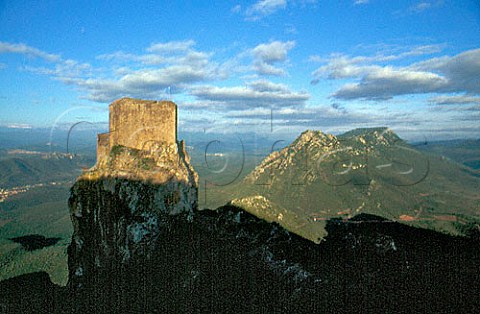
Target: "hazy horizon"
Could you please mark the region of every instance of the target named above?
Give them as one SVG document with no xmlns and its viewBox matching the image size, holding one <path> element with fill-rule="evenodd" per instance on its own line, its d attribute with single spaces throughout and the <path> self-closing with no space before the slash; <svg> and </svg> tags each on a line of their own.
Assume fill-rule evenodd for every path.
<svg viewBox="0 0 480 314">
<path fill-rule="evenodd" d="M 455 2 L 444 0 L 378 1 L 374 0 L 326 1 L 259 0 L 210 4 L 193 2 L 171 4 L 118 2 L 111 4 L 58 3 L 53 1 L 31 2 L 27 5 L 13 1 L 3 1 L 0 6 L 0 126 L 17 128 L 67 126 L 83 121 L 95 124 L 108 121 L 108 103 L 123 96 L 147 99 L 172 99 L 179 106 L 179 130 L 184 132 L 227 133 L 273 133 L 295 137 L 308 128 L 336 134 L 360 127 L 388 126 L 406 140 L 414 141 L 480 137 L 480 45 L 480 4 L 470 0 Z"/>
</svg>

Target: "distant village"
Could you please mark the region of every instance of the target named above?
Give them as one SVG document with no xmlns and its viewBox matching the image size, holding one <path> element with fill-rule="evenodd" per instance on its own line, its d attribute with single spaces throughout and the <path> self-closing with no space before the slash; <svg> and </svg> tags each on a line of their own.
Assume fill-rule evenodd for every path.
<svg viewBox="0 0 480 314">
<path fill-rule="evenodd" d="M 71 181 L 62 181 L 60 182 L 53 182 L 41 183 L 10 188 L 9 189 L 1 188 L 0 189 L 0 203 L 4 202 L 5 201 L 10 197 L 19 194 L 24 193 L 34 188 L 36 188 L 48 186 L 53 186 L 60 185 Z"/>
<path fill-rule="evenodd" d="M 18 149 L 12 149 L 7 151 L 8 156 L 9 155 L 31 155 L 40 156 L 45 159 L 52 158 L 63 158 L 72 159 L 77 156 L 76 155 L 76 154 L 69 153 L 53 152 L 43 152 L 30 150 Z"/>
</svg>

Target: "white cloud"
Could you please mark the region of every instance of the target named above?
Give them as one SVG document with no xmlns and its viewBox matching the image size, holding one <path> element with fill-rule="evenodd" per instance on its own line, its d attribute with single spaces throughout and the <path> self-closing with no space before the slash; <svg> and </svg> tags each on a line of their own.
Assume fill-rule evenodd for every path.
<svg viewBox="0 0 480 314">
<path fill-rule="evenodd" d="M 6 126 L 7 128 L 18 129 L 32 129 L 32 126 L 30 124 L 16 123 L 10 123 L 12 124 L 7 124 Z"/>
<path fill-rule="evenodd" d="M 268 81 L 261 80 L 250 83 L 245 86 L 225 87 L 221 87 L 208 85 L 204 86 L 195 86 L 190 90 L 190 94 L 201 100 L 213 101 L 223 103 L 226 108 L 233 108 L 241 110 L 260 107 L 275 107 L 277 108 L 291 106 L 303 106 L 310 97 L 309 93 L 305 92 L 295 92 L 290 90 L 286 85 L 273 83 Z"/>
<path fill-rule="evenodd" d="M 47 64 L 47 66 L 33 66 L 29 65 L 21 67 L 22 70 L 39 74 L 52 76 L 57 79 L 76 78 L 84 77 L 91 73 L 92 69 L 91 65 L 87 63 L 83 63 L 70 59 L 64 59 L 59 56 L 61 55 L 48 53 L 36 48 L 24 44 L 0 42 L 0 53 L 14 53 L 40 59 L 48 63 L 43 62 L 43 64 Z M 0 63 L 0 69 L 6 66 L 6 65 Z"/>
<path fill-rule="evenodd" d="M 329 59 L 327 64 L 319 68 L 312 73 L 314 77 L 313 83 L 316 83 L 322 77 L 326 76 L 330 79 L 340 79 L 357 77 L 361 75 L 380 68 L 380 66 L 367 64 L 364 62 L 366 61 L 365 57 L 359 57 L 351 58 L 346 56 L 340 55 L 335 55 L 330 59 Z M 311 57 L 310 59 L 318 60 L 319 62 L 319 58 Z"/>
<path fill-rule="evenodd" d="M 239 5 L 234 5 L 236 6 L 232 7 L 231 12 L 234 13 L 240 13 L 242 8 L 241 5 L 237 4 Z"/>
<path fill-rule="evenodd" d="M 165 89 L 174 85 L 177 91 L 182 89 L 188 84 L 207 80 L 210 75 L 215 75 L 207 68 L 197 67 L 197 68 L 186 65 L 176 65 L 158 69 L 143 69 L 131 72 L 117 79 L 92 79 L 73 81 L 71 83 L 88 92 L 87 98 L 99 102 L 109 102 L 115 99 L 126 96 L 143 98 L 147 97 L 152 98 L 157 98 L 165 93 Z"/>
<path fill-rule="evenodd" d="M 178 104 L 179 107 L 183 110 L 197 111 L 198 110 L 207 110 L 210 112 L 214 112 L 218 109 L 222 111 L 226 108 L 225 107 L 224 103 L 220 101 L 206 100 L 195 100 L 193 101 L 184 101 Z"/>
<path fill-rule="evenodd" d="M 431 7 L 433 5 L 429 2 L 419 2 L 411 7 L 412 10 L 418 12 L 420 12 L 425 10 Z"/>
<path fill-rule="evenodd" d="M 257 0 L 255 3 L 245 9 L 244 12 L 247 21 L 257 21 L 265 17 L 286 9 L 288 7 L 297 7 L 302 8 L 311 7 L 315 7 L 317 3 L 317 0 Z M 230 10 L 235 13 L 241 12 L 241 8 L 239 4 Z M 296 29 L 293 28 L 288 28 L 292 31 Z"/>
<path fill-rule="evenodd" d="M 66 84 L 74 86 L 85 93 L 84 98 L 99 102 L 109 102 L 124 96 L 148 98 L 158 98 L 165 94 L 165 89 L 171 87 L 175 92 L 179 92 L 188 86 L 200 82 L 226 78 L 231 67 L 228 64 L 224 66 L 211 61 L 212 54 L 195 50 L 193 46 L 196 43 L 192 40 L 185 40 L 153 44 L 145 50 L 149 53 L 141 54 L 127 53 L 120 51 L 109 54 L 99 55 L 97 59 L 114 63 L 112 67 L 93 68 L 90 64 L 82 63 L 72 60 L 58 60 L 53 67 L 36 67 L 30 66 L 23 68 L 30 72 L 49 76 Z"/>
<path fill-rule="evenodd" d="M 271 63 L 275 62 L 284 61 L 287 57 L 288 50 L 294 47 L 295 43 L 293 41 L 283 42 L 278 41 L 274 41 L 267 44 L 260 44 L 253 49 L 254 56 L 258 58 L 267 63 Z"/>
<path fill-rule="evenodd" d="M 439 105 L 464 105 L 475 104 L 480 105 L 480 97 L 471 96 L 467 95 L 442 95 L 444 96 L 439 96 L 433 97 L 429 99 L 429 102 Z"/>
<path fill-rule="evenodd" d="M 351 110 L 339 108 L 333 105 L 318 105 L 306 107 L 262 108 L 252 108 L 240 111 L 231 110 L 221 119 L 225 122 L 223 132 L 228 132 L 232 127 L 232 121 L 237 121 L 236 125 L 241 126 L 243 133 L 254 129 L 260 132 L 271 132 L 272 125 L 275 131 L 273 135 L 290 137 L 295 136 L 306 129 L 317 129 L 327 133 L 339 134 L 357 128 L 386 126 L 392 129 L 403 138 L 408 140 L 445 139 L 480 136 L 480 130 L 477 125 L 479 116 L 471 113 L 453 119 L 450 112 L 435 110 L 427 114 L 423 111 L 406 112 L 390 107 L 390 113 L 385 115 L 385 107 L 367 110 Z M 457 121 L 463 121 L 460 126 Z"/>
<path fill-rule="evenodd" d="M 134 54 L 126 53 L 122 51 L 117 51 L 117 52 L 106 54 L 104 54 L 97 56 L 97 59 L 104 61 L 113 62 L 121 62 L 119 63 L 128 62 L 140 62 L 147 65 L 158 65 L 166 62 L 165 57 L 155 54 L 136 55 Z"/>
<path fill-rule="evenodd" d="M 362 56 L 350 57 L 346 55 L 335 53 L 328 58 L 324 58 L 317 55 L 313 55 L 309 57 L 309 61 L 323 63 L 327 63 L 311 73 L 314 77 L 312 83 L 317 83 L 321 77 L 327 76 L 330 79 L 337 79 L 354 78 L 371 72 L 380 70 L 382 66 L 373 63 L 378 63 L 398 60 L 410 57 L 425 55 L 439 52 L 443 49 L 444 45 L 424 45 L 413 47 L 395 54 L 390 51 L 392 47 L 381 47 L 381 49 L 388 50 L 371 56 Z M 393 49 L 397 50 L 398 48 Z"/>
<path fill-rule="evenodd" d="M 435 93 L 463 93 L 480 94 L 480 49 L 466 51 L 452 57 L 448 56 L 433 58 L 406 66 L 398 66 L 380 65 L 383 62 L 415 55 L 419 55 L 435 51 L 435 47 L 424 46 L 396 55 L 367 57 L 363 56 L 351 57 L 337 54 L 328 59 L 326 64 L 314 71 L 312 83 L 316 83 L 324 77 L 335 80 L 340 79 L 352 79 L 357 81 L 348 83 L 333 93 L 333 97 L 346 100 L 353 99 L 384 100 L 401 95 Z"/>
<path fill-rule="evenodd" d="M 297 92 L 293 91 L 285 84 L 274 83 L 266 80 L 257 80 L 246 84 L 245 86 L 224 87 L 208 86 L 201 86 L 194 88 L 191 94 L 202 100 L 207 100 L 217 102 L 217 106 L 221 103 L 227 108 L 235 110 L 242 110 L 254 108 L 262 108 L 269 107 L 282 108 L 291 106 L 296 107 L 303 106 L 310 96 L 307 92 L 303 91 Z"/>
<path fill-rule="evenodd" d="M 431 9 L 443 5 L 444 1 L 442 0 L 438 0 L 434 1 L 420 1 L 414 4 L 408 8 L 408 11 L 412 13 L 420 13 L 429 9 Z"/>
<path fill-rule="evenodd" d="M 148 52 L 159 53 L 172 53 L 181 52 L 189 50 L 195 45 L 195 41 L 191 40 L 185 40 L 183 41 L 173 41 L 161 43 L 157 43 L 153 44 L 149 47 L 147 49 Z"/>
<path fill-rule="evenodd" d="M 252 108 L 240 111 L 230 111 L 224 117 L 227 121 L 231 120 L 240 121 L 246 131 L 250 130 L 255 126 L 264 126 L 263 132 L 267 128 L 270 133 L 272 127 L 276 130 L 276 134 L 286 133 L 285 135 L 292 136 L 296 136 L 306 129 L 316 129 L 331 133 L 338 134 L 355 128 L 364 127 L 373 127 L 393 125 L 403 125 L 405 121 L 410 122 L 415 121 L 419 118 L 411 115 L 407 117 L 392 114 L 389 121 L 384 120 L 384 115 L 370 112 L 351 111 L 326 105 L 307 106 L 272 108 Z"/>
<path fill-rule="evenodd" d="M 275 83 L 265 80 L 259 80 L 257 81 L 252 82 L 248 85 L 250 86 L 252 90 L 260 92 L 284 92 L 288 93 L 289 89 L 287 85 L 283 84 Z"/>
<path fill-rule="evenodd" d="M 58 79 L 78 79 L 86 76 L 91 75 L 92 68 L 90 64 L 86 63 L 80 63 L 74 60 L 68 59 L 66 60 L 62 60 L 56 63 L 54 68 L 39 67 L 25 66 L 24 70 L 38 74 L 47 75 L 52 76 Z"/>
<path fill-rule="evenodd" d="M 56 62 L 61 60 L 60 55 L 47 53 L 36 48 L 23 44 L 24 43 L 17 44 L 5 42 L 0 42 L 0 53 L 14 53 L 21 54 L 33 57 L 38 57 L 50 62 Z"/>
<path fill-rule="evenodd" d="M 196 43 L 192 40 L 186 40 L 184 41 L 175 41 L 151 44 L 146 50 L 149 53 L 143 54 L 138 54 L 128 53 L 121 51 L 117 51 L 112 53 L 99 55 L 97 59 L 105 61 L 124 63 L 125 62 L 139 62 L 146 65 L 174 64 L 183 62 L 178 58 L 182 58 L 183 61 L 188 61 L 187 58 L 193 61 L 202 59 L 203 63 L 207 59 L 209 55 L 205 53 L 195 51 L 193 47 Z"/>
<path fill-rule="evenodd" d="M 366 4 L 369 3 L 369 0 L 355 0 L 354 3 L 356 5 Z"/>
<path fill-rule="evenodd" d="M 319 129 L 325 131 L 338 133 L 343 130 L 350 130 L 352 127 L 379 126 L 378 116 L 370 114 L 350 112 L 333 108 L 332 106 L 320 105 L 313 107 L 308 107 L 301 105 L 281 107 L 259 107 L 255 106 L 251 107 L 239 108 L 235 106 L 226 109 L 217 104 L 213 104 L 208 108 L 208 112 L 215 112 L 214 119 L 207 121 L 204 120 L 198 121 L 198 114 L 190 115 L 192 119 L 199 123 L 197 130 L 207 129 L 210 131 L 222 133 L 245 132 L 254 132 L 268 136 L 280 136 L 289 141 L 306 129 Z M 197 105 L 202 109 L 199 101 Z M 272 126 L 275 131 L 273 135 L 272 130 Z M 184 110 L 187 110 L 180 104 Z"/>
<path fill-rule="evenodd" d="M 333 97 L 344 100 L 355 99 L 384 100 L 389 99 L 397 95 L 425 93 L 435 92 L 444 88 L 448 85 L 448 80 L 434 73 L 417 71 L 412 71 L 404 69 L 397 69 L 390 67 L 377 68 L 371 71 L 364 76 L 359 83 L 347 84 L 342 87 L 333 94 Z"/>
<path fill-rule="evenodd" d="M 23 70 L 42 75 L 49 76 L 54 79 L 75 87 L 83 93 L 82 98 L 88 99 L 99 102 L 110 102 L 118 98 L 127 96 L 131 97 L 152 98 L 164 97 L 166 94 L 165 90 L 170 87 L 173 93 L 182 93 L 194 87 L 195 84 L 227 79 L 233 72 L 246 72 L 253 70 L 252 66 L 241 66 L 236 58 L 228 59 L 222 63 L 212 61 L 213 53 L 195 50 L 193 40 L 154 43 L 145 49 L 146 53 L 142 54 L 129 53 L 121 51 L 97 56 L 98 60 L 107 61 L 106 65 L 100 68 L 94 68 L 89 64 L 76 61 L 59 59 L 51 66 L 25 66 Z M 259 45 L 255 51 L 248 51 L 246 55 L 252 56 L 259 66 L 269 67 L 271 63 L 276 63 L 286 59 L 286 53 L 292 43 L 273 42 L 265 45 Z M 275 88 L 270 85 L 263 84 L 261 88 Z M 30 47 L 27 51 L 37 52 L 37 49 Z M 269 48 L 276 48 L 281 50 L 276 52 L 269 50 Z M 269 72 L 278 71 L 273 65 Z M 252 85 L 252 88 L 260 88 L 261 84 Z M 9 44 L 8 47 L 19 47 L 14 44 Z M 256 91 L 261 94 L 267 91 Z M 278 85 L 277 89 L 282 86 Z"/>
<path fill-rule="evenodd" d="M 286 74 L 285 70 L 276 67 L 270 64 L 261 62 L 256 62 L 255 61 L 254 66 L 257 72 L 262 75 L 282 76 Z"/>
<path fill-rule="evenodd" d="M 285 9 L 287 5 L 287 0 L 260 0 L 255 3 L 246 10 L 246 14 L 249 18 L 254 20 L 272 14 L 277 11 L 281 9 Z"/>
<path fill-rule="evenodd" d="M 405 16 L 413 14 L 419 14 L 429 10 L 443 6 L 443 5 L 445 1 L 443 0 L 424 0 L 414 3 L 405 9 L 396 11 L 393 14 L 397 16 Z"/>
<path fill-rule="evenodd" d="M 284 70 L 275 66 L 275 64 L 282 63 L 287 60 L 288 51 L 292 49 L 295 45 L 295 41 L 289 41 L 285 42 L 279 41 L 272 41 L 274 42 L 260 44 L 251 50 L 254 60 L 253 67 L 259 74 L 264 75 L 270 75 L 279 76 L 287 74 Z"/>
<path fill-rule="evenodd" d="M 449 81 L 449 84 L 445 91 L 456 92 L 467 92 L 476 94 L 480 94 L 480 76 L 477 74 L 480 73 L 480 49 L 472 49 L 451 57 L 447 56 L 438 58 L 434 58 L 413 64 L 410 68 L 426 71 L 430 71 L 440 73 L 446 77 Z"/>
</svg>

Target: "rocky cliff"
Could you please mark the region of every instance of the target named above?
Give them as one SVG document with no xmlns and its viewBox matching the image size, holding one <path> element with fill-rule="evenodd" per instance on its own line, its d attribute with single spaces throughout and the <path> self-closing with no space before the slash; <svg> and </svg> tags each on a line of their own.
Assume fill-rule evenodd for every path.
<svg viewBox="0 0 480 314">
<path fill-rule="evenodd" d="M 480 305 L 478 294 L 480 287 L 480 249 L 478 241 L 452 237 L 427 230 L 413 228 L 373 216 L 361 215 L 347 221 L 330 219 L 327 223 L 328 234 L 324 242 L 317 244 L 290 233 L 276 224 L 268 223 L 236 207 L 225 207 L 214 211 L 197 211 L 192 215 L 186 212 L 175 215 L 160 212 L 161 226 L 156 245 L 149 258 L 142 257 L 130 260 L 108 273 L 91 277 L 89 289 L 68 289 L 53 285 L 46 274 L 35 273 L 0 282 L 0 313 L 359 313 L 456 313 L 476 313 Z M 96 193 L 93 184 L 90 190 L 85 188 L 84 193 Z"/>
<path fill-rule="evenodd" d="M 112 148 L 108 157 L 104 159 L 93 168 L 80 176 L 72 188 L 69 203 L 71 218 L 74 228 L 71 244 L 69 248 L 69 285 L 75 289 L 92 287 L 104 278 L 114 277 L 133 261 L 140 259 L 148 259 L 157 248 L 157 243 L 165 228 L 163 224 L 164 217 L 184 213 L 188 219 L 197 208 L 198 177 L 190 164 L 188 155 L 185 150 L 184 142 L 176 144 L 163 143 L 150 145 L 148 149 L 140 150 L 117 145 Z"/>
</svg>

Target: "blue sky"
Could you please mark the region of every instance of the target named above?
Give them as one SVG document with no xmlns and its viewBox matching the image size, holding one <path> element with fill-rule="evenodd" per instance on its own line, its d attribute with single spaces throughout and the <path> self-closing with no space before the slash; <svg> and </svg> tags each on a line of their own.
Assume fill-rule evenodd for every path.
<svg viewBox="0 0 480 314">
<path fill-rule="evenodd" d="M 17 1 L 0 0 L 0 125 L 7 127 L 39 127 L 68 126 L 82 120 L 104 126 L 108 119 L 107 105 L 115 99 L 126 96 L 150 99 L 171 98 L 179 105 L 180 130 L 219 133 L 268 133 L 296 135 L 308 128 L 337 133 L 357 127 L 389 126 L 406 139 L 480 138 L 480 2 L 473 0 L 420 0 L 402 1 L 368 0 L 319 1 L 311 0 L 209 1 L 168 1 L 107 1 L 93 5 L 91 1 Z"/>
</svg>

